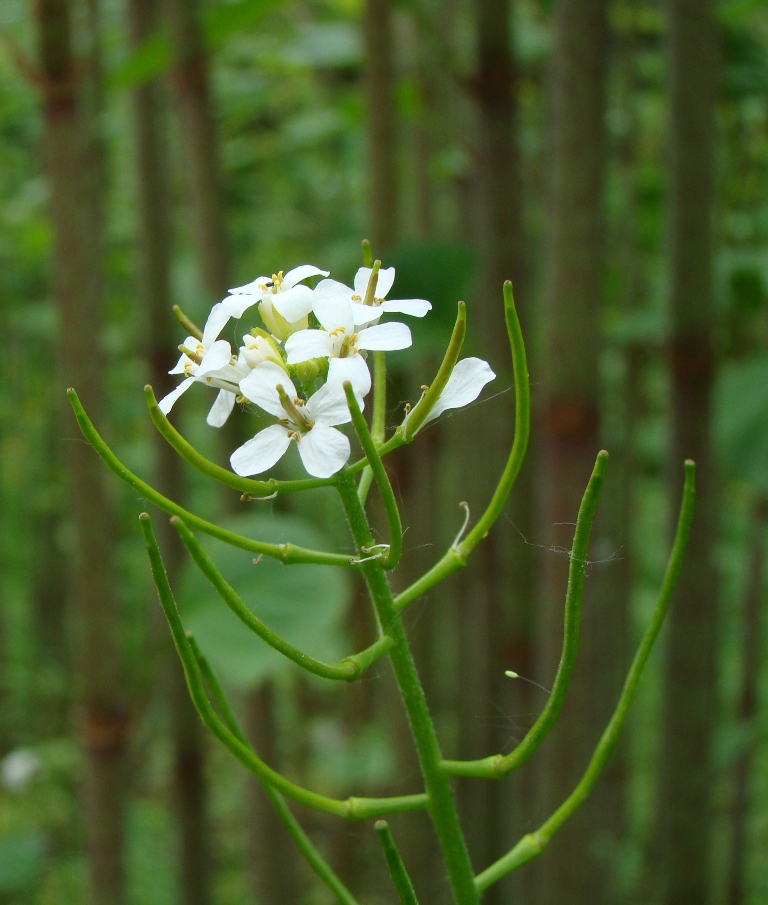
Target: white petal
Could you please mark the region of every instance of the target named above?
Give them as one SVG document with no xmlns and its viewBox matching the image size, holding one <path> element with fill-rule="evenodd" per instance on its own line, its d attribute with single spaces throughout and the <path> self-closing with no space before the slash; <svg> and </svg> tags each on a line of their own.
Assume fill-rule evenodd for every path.
<svg viewBox="0 0 768 905">
<path fill-rule="evenodd" d="M 205 324 L 203 331 L 202 342 L 205 349 L 209 348 L 218 337 L 221 331 L 231 316 L 232 316 L 225 300 L 214 305 Z"/>
<path fill-rule="evenodd" d="M 258 299 L 263 293 L 271 291 L 267 288 L 267 284 L 271 282 L 273 278 L 266 276 L 260 276 L 255 280 L 248 284 L 239 287 L 228 289 L 229 293 L 235 295 L 243 294 L 256 296 Z"/>
<path fill-rule="evenodd" d="M 354 322 L 351 299 L 348 297 L 344 298 L 339 294 L 332 293 L 316 295 L 313 308 L 315 314 L 324 328 L 329 331 L 344 328 L 348 335 L 354 332 Z"/>
<path fill-rule="evenodd" d="M 185 365 L 188 363 L 193 363 L 191 359 L 187 355 L 183 353 L 176 364 L 173 369 L 169 370 L 168 374 L 181 374 L 186 373 Z M 190 348 L 188 345 L 185 347 Z"/>
<path fill-rule="evenodd" d="M 283 279 L 283 285 L 288 289 L 292 288 L 298 283 L 312 276 L 322 276 L 327 277 L 330 271 L 324 271 L 317 268 L 312 265 L 299 265 L 285 273 Z"/>
<path fill-rule="evenodd" d="M 364 298 L 367 288 L 372 268 L 362 267 L 358 269 L 358 270 L 354 278 L 354 292 L 362 298 Z"/>
<path fill-rule="evenodd" d="M 213 405 L 210 410 L 206 420 L 209 425 L 215 427 L 222 427 L 227 421 L 235 403 L 236 398 L 235 394 L 226 390 L 220 390 Z"/>
<path fill-rule="evenodd" d="M 242 394 L 249 400 L 268 412 L 280 418 L 286 418 L 286 413 L 281 404 L 277 390 L 277 385 L 282 385 L 289 397 L 293 398 L 297 395 L 296 390 L 285 370 L 273 362 L 265 361 L 256 367 L 248 376 L 241 380 L 239 386 Z"/>
<path fill-rule="evenodd" d="M 293 334 L 286 340 L 285 347 L 288 364 L 296 364 L 313 358 L 330 356 L 333 349 L 333 340 L 326 331 L 317 329 L 309 329 L 299 331 Z"/>
<path fill-rule="evenodd" d="M 342 358 L 332 358 L 329 363 L 329 369 L 327 382 L 341 384 L 345 381 L 349 381 L 352 385 L 362 409 L 363 405 L 362 398 L 369 393 L 372 385 L 370 372 L 364 359 L 358 354 Z"/>
<path fill-rule="evenodd" d="M 231 360 L 232 354 L 230 344 L 224 340 L 217 340 L 206 351 L 198 368 L 195 373 L 198 378 L 227 366 Z"/>
<path fill-rule="evenodd" d="M 336 280 L 330 279 L 323 279 L 315 288 L 314 292 L 316 300 L 317 298 L 327 295 L 333 296 L 338 295 L 350 301 L 354 291 L 344 284 Z"/>
<path fill-rule="evenodd" d="M 309 398 L 306 404 L 305 411 L 310 420 L 316 423 L 322 423 L 332 426 L 349 422 L 351 418 L 343 387 L 340 382 L 332 381 L 325 384 Z"/>
<path fill-rule="evenodd" d="M 178 399 L 195 381 L 195 377 L 188 377 L 173 390 L 159 401 L 158 406 L 161 412 L 166 415 L 170 412 L 173 406 Z"/>
<path fill-rule="evenodd" d="M 409 299 L 405 300 L 386 300 L 378 307 L 378 311 L 402 313 L 417 317 L 423 317 L 431 310 L 432 306 L 429 301 L 421 299 Z"/>
<path fill-rule="evenodd" d="M 248 476 L 262 473 L 272 467 L 284 454 L 291 442 L 287 429 L 281 425 L 275 424 L 261 431 L 257 435 L 235 451 L 230 458 L 230 463 L 235 473 L 241 476 Z"/>
<path fill-rule="evenodd" d="M 384 298 L 392 287 L 395 277 L 395 268 L 391 267 L 379 270 L 375 294 L 375 298 Z M 358 270 L 354 280 L 355 292 L 364 298 L 372 271 L 372 268 L 363 267 Z"/>
<path fill-rule="evenodd" d="M 282 317 L 289 323 L 294 323 L 307 316 L 313 307 L 313 292 L 308 286 L 299 285 L 285 291 L 275 294 L 272 300 L 273 306 Z"/>
<path fill-rule="evenodd" d="M 487 362 L 478 358 L 466 358 L 457 363 L 442 393 L 434 407 L 423 423 L 428 423 L 446 410 L 466 406 L 477 398 L 484 386 L 496 376 Z"/>
<path fill-rule="evenodd" d="M 350 446 L 348 438 L 338 430 L 318 422 L 314 427 L 300 437 L 298 443 L 299 453 L 305 468 L 310 475 L 321 478 L 329 477 L 339 471 L 350 457 Z"/>
<path fill-rule="evenodd" d="M 265 293 L 258 292 L 253 294 L 249 293 L 238 294 L 231 296 L 219 304 L 224 306 L 230 317 L 237 319 L 241 318 L 246 310 L 261 301 Z"/>
<path fill-rule="evenodd" d="M 392 322 L 368 327 L 359 332 L 356 344 L 357 348 L 361 349 L 385 351 L 390 350 L 398 350 L 409 347 L 412 342 L 410 330 L 406 325 L 399 322 Z"/>
<path fill-rule="evenodd" d="M 352 305 L 354 322 L 356 327 L 363 326 L 379 320 L 383 312 L 382 307 L 364 305 L 360 303 L 353 302 Z"/>
</svg>

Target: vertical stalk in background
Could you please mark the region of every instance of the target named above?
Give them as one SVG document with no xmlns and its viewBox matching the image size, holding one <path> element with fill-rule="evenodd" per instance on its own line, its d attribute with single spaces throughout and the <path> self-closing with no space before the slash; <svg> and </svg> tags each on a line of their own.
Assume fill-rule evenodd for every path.
<svg viewBox="0 0 768 905">
<path fill-rule="evenodd" d="M 65 444 L 68 479 L 68 508 L 75 531 L 70 596 L 76 628 L 77 706 L 81 741 L 86 759 L 83 773 L 84 827 L 88 857 L 89 899 L 94 905 L 122 905 L 125 901 L 124 845 L 125 755 L 128 725 L 126 699 L 117 639 L 119 617 L 114 590 L 113 547 L 114 525 L 101 471 L 95 468 L 90 451 L 75 441 Z M 67 0 L 40 0 L 36 6 L 39 53 L 42 75 L 42 101 L 47 172 L 50 188 L 50 212 L 54 235 L 54 281 L 59 320 L 60 369 L 64 380 L 81 388 L 91 412 L 103 413 L 102 392 L 105 382 L 105 364 L 100 350 L 103 286 L 103 153 L 98 138 L 98 87 L 92 84 L 86 93 L 84 79 L 98 75 L 98 67 L 87 68 L 73 58 L 71 39 L 71 8 Z M 89 25 L 96 23 L 96 7 L 90 6 Z M 97 46 L 98 34 L 91 30 L 90 47 Z"/>
<path fill-rule="evenodd" d="M 228 288 L 228 242 L 224 209 L 217 132 L 213 111 L 209 74 L 209 59 L 202 32 L 198 0 L 164 0 L 169 20 L 174 55 L 173 74 L 181 139 L 179 143 L 184 154 L 192 203 L 191 216 L 202 282 L 213 304 L 223 298 Z"/>
<path fill-rule="evenodd" d="M 154 79 L 138 86 L 134 92 L 134 129 L 136 137 L 137 191 L 139 206 L 139 243 L 142 309 L 150 327 L 147 348 L 150 381 L 160 397 L 174 385 L 167 373 L 174 362 L 169 353 L 178 342 L 178 326 L 171 312 L 171 268 L 173 249 L 171 214 L 170 167 L 165 99 L 160 80 Z M 203 734 L 187 691 L 182 671 L 175 656 L 164 679 L 162 693 L 168 695 L 174 751 L 173 803 L 179 838 L 179 874 L 182 905 L 206 905 L 210 900 L 210 837 L 204 769 Z M 183 500 L 183 483 L 179 459 L 160 435 L 153 430 L 152 436 L 156 471 L 155 487 L 174 500 Z M 127 12 L 132 46 L 138 47 L 160 27 L 160 9 L 154 0 L 129 0 Z M 158 526 L 159 537 L 170 581 L 178 574 L 183 556 L 180 540 L 167 519 L 160 519 Z M 153 628 L 150 647 L 161 646 L 156 631 L 166 640 L 163 649 L 168 650 L 165 626 L 152 620 Z"/>
<path fill-rule="evenodd" d="M 552 88 L 552 141 L 548 259 L 549 278 L 545 296 L 542 370 L 545 388 L 539 408 L 542 444 L 540 472 L 541 523 L 547 534 L 546 546 L 562 543 L 558 531 L 568 532 L 579 504 L 580 491 L 599 443 L 599 323 L 602 270 L 605 89 L 608 45 L 606 0 L 559 0 L 555 8 L 555 49 Z M 582 657 L 576 666 L 564 711 L 538 762 L 538 813 L 551 813 L 574 787 L 611 712 L 618 690 L 612 687 L 604 669 L 615 655 L 603 619 L 613 601 L 596 599 L 588 584 L 585 595 Z M 598 862 L 590 842 L 595 829 L 593 814 L 601 813 L 599 801 L 593 798 L 556 841 L 547 868 L 538 870 L 537 901 L 543 903 L 567 900 L 575 905 L 596 905 L 607 894 L 605 865 Z M 561 642 L 559 591 L 565 578 L 567 559 L 542 550 L 537 619 L 537 665 L 533 677 L 546 685 L 555 672 Z M 612 815 L 600 814 L 601 828 Z M 567 533 L 563 535 L 563 550 L 569 544 Z"/>
<path fill-rule="evenodd" d="M 474 0 L 475 40 L 473 94 L 477 123 L 473 180 L 476 203 L 476 234 L 474 238 L 480 272 L 468 310 L 469 345 L 482 350 L 497 372 L 497 390 L 512 384 L 506 332 L 502 329 L 499 288 L 510 279 L 524 310 L 529 309 L 523 223 L 523 196 L 518 139 L 517 76 L 511 29 L 512 7 L 510 0 Z M 502 520 L 472 558 L 461 578 L 459 662 L 473 667 L 463 670 L 460 683 L 461 757 L 471 759 L 507 745 L 509 726 L 497 717 L 517 704 L 520 711 L 531 710 L 514 697 L 518 688 L 503 675 L 511 667 L 527 675 L 534 558 L 508 520 Z M 465 429 L 453 439 L 461 461 L 471 461 L 479 431 L 484 436 L 484 468 L 464 471 L 461 493 L 467 500 L 472 514 L 479 512 L 493 492 L 495 476 L 502 472 L 511 442 L 513 417 L 490 417 L 486 404 L 465 412 Z M 461 779 L 459 786 L 461 808 L 474 861 L 480 864 L 493 862 L 505 849 L 512 827 L 512 813 L 521 806 L 511 798 L 515 780 L 500 790 Z M 529 458 L 527 479 L 517 482 L 509 516 L 522 533 L 528 536 L 533 498 L 533 475 Z M 489 905 L 509 896 L 502 883 L 487 892 Z"/>
<path fill-rule="evenodd" d="M 393 637 L 394 645 L 388 653 L 411 729 L 428 798 L 428 811 L 441 847 L 456 905 L 478 905 L 471 863 L 455 808 L 448 778 L 441 768 L 442 755 L 426 701 L 401 620 L 394 603 L 385 572 L 376 559 L 368 559 L 361 568 L 383 632 Z M 359 556 L 373 544 L 373 538 L 352 477 L 345 468 L 338 473 L 337 485 Z"/>
<path fill-rule="evenodd" d="M 362 24 L 364 44 L 365 74 L 365 102 L 367 158 L 366 180 L 368 185 L 370 235 L 372 246 L 377 257 L 391 248 L 397 239 L 399 204 L 394 78 L 392 17 L 391 0 L 365 0 Z"/>
<path fill-rule="evenodd" d="M 669 0 L 670 147 L 669 156 L 670 337 L 672 460 L 690 457 L 698 463 L 700 491 L 686 559 L 670 613 L 661 764 L 661 789 L 656 827 L 657 861 L 662 868 L 660 905 L 707 901 L 709 892 L 711 829 L 714 816 L 712 805 L 712 745 L 716 710 L 718 588 L 713 559 L 714 532 L 717 521 L 715 474 L 711 436 L 714 369 L 713 339 L 712 236 L 716 71 L 716 29 L 710 0 Z"/>
<path fill-rule="evenodd" d="M 759 680 L 762 659 L 761 644 L 765 620 L 764 613 L 766 597 L 766 534 L 768 530 L 768 499 L 761 491 L 755 491 L 750 522 L 747 579 L 741 622 L 742 677 L 737 716 L 741 724 L 742 744 L 733 769 L 733 797 L 730 814 L 731 834 L 727 880 L 727 905 L 743 905 L 747 900 L 748 878 L 749 836 L 748 832 L 750 809 L 749 781 L 755 752 L 756 731 L 755 720 L 758 710 Z"/>
<path fill-rule="evenodd" d="M 250 872 L 254 900 L 262 905 L 284 905 L 301 901 L 302 873 L 297 867 L 295 850 L 288 834 L 282 825 L 275 822 L 265 789 L 255 781 L 251 781 L 248 788 L 250 816 L 248 822 L 248 859 L 254 867 Z M 246 698 L 246 730 L 253 747 L 268 764 L 279 763 L 277 724 L 275 709 L 275 686 L 273 682 L 265 682 L 262 686 L 249 692 Z"/>
<path fill-rule="evenodd" d="M 173 249 L 171 217 L 170 165 L 167 129 L 166 104 L 162 83 L 155 78 L 134 88 L 133 104 L 136 157 L 136 184 L 138 204 L 138 253 L 139 283 L 142 315 L 148 326 L 145 344 L 150 383 L 159 399 L 171 390 L 177 382 L 166 373 L 175 364 L 173 351 L 178 342 L 178 325 L 171 311 L 171 268 Z M 157 476 L 154 484 L 167 498 L 183 500 L 180 459 L 157 432 L 153 431 L 152 436 Z M 159 28 L 159 10 L 155 0 L 129 0 L 127 10 L 130 39 L 133 48 L 138 48 Z M 181 546 L 177 535 L 166 518 L 158 522 L 157 531 L 171 583 L 177 573 L 181 557 Z M 158 626 L 166 637 L 165 625 L 158 621 Z"/>
</svg>

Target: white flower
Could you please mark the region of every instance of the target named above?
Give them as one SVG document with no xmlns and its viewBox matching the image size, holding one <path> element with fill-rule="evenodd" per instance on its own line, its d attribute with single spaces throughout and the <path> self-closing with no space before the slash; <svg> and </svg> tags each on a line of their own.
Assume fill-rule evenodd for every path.
<svg viewBox="0 0 768 905">
<path fill-rule="evenodd" d="M 496 377 L 486 360 L 472 357 L 459 361 L 455 366 L 440 396 L 434 406 L 425 419 L 421 426 L 430 422 L 447 410 L 466 406 L 476 399 L 485 385 Z"/>
<path fill-rule="evenodd" d="M 355 389 L 356 395 L 365 396 L 371 389 L 371 379 L 367 364 L 360 354 L 360 350 L 385 351 L 404 349 L 411 345 L 412 340 L 409 328 L 402 323 L 394 322 L 367 327 L 356 332 L 352 302 L 336 293 L 316 296 L 313 310 L 324 329 L 301 330 L 291 335 L 285 343 L 288 364 L 295 364 L 314 358 L 326 357 L 330 359 L 328 381 L 340 384 L 348 380 Z"/>
<path fill-rule="evenodd" d="M 271 361 L 266 361 L 254 369 L 240 384 L 242 394 L 266 411 L 280 419 L 277 423 L 261 431 L 234 452 L 230 459 L 233 470 L 239 475 L 248 476 L 262 473 L 272 467 L 285 453 L 292 441 L 296 442 L 303 465 L 310 475 L 321 478 L 329 477 L 343 467 L 350 455 L 349 439 L 334 427 L 350 421 L 350 414 L 341 384 L 328 382 L 305 402 L 300 397 L 285 370 Z"/>
<path fill-rule="evenodd" d="M 186 338 L 183 346 L 184 352 L 170 374 L 184 374 L 185 378 L 173 391 L 165 396 L 158 404 L 161 411 L 167 415 L 181 395 L 195 382 L 204 382 L 230 392 L 237 389 L 237 381 L 232 385 L 220 372 L 232 362 L 234 357 L 230 345 L 227 341 L 218 339 L 219 334 L 230 317 L 222 303 L 217 303 L 212 309 L 207 320 L 200 340 L 190 336 Z M 209 415 L 209 423 L 214 423 L 224 417 L 225 422 L 232 405 L 224 416 L 221 400 L 217 398 Z"/>
<path fill-rule="evenodd" d="M 379 270 L 374 297 L 370 305 L 363 304 L 372 272 L 371 268 L 363 267 L 358 270 L 354 280 L 354 290 L 337 281 L 329 279 L 322 280 L 315 289 L 315 296 L 337 295 L 348 299 L 352 304 L 355 325 L 359 326 L 377 321 L 384 312 L 402 313 L 417 317 L 423 317 L 432 308 L 431 303 L 423 299 L 386 300 L 385 297 L 393 285 L 395 274 L 394 267 Z"/>
<path fill-rule="evenodd" d="M 202 382 L 220 390 L 207 417 L 207 424 L 216 427 L 224 426 L 232 410 L 239 392 L 238 384 L 256 365 L 265 360 L 277 360 L 280 354 L 264 337 L 245 335 L 237 358 L 233 355 L 229 342 L 217 339 L 218 335 L 231 316 L 227 311 L 223 303 L 217 303 L 212 309 L 200 340 L 188 336 L 183 346 L 187 351 L 182 354 L 176 365 L 169 373 L 185 375 L 185 379 L 158 403 L 160 410 L 167 415 L 177 400 L 194 382 Z"/>
<path fill-rule="evenodd" d="M 246 310 L 255 304 L 260 303 L 259 311 L 266 326 L 278 339 L 285 340 L 291 333 L 307 327 L 307 316 L 312 309 L 313 299 L 313 290 L 300 282 L 312 276 L 328 276 L 328 271 L 321 270 L 311 265 L 301 265 L 284 274 L 282 271 L 269 277 L 263 276 L 246 285 L 228 290 L 232 294 L 220 304 L 224 305 L 230 316 L 240 319 Z"/>
<path fill-rule="evenodd" d="M 0 774 L 4 786 L 11 792 L 19 792 L 23 790 L 34 776 L 42 770 L 42 765 L 36 754 L 29 749 L 19 748 L 8 754 L 0 763 Z"/>
</svg>

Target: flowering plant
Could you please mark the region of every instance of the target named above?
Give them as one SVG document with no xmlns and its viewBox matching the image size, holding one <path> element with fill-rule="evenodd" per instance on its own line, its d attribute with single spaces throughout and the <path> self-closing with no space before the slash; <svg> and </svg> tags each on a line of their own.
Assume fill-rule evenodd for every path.
<svg viewBox="0 0 768 905">
<path fill-rule="evenodd" d="M 495 376 L 489 364 L 477 358 L 459 359 L 466 328 L 466 308 L 460 301 L 451 338 L 436 376 L 388 437 L 386 430 L 386 354 L 411 345 L 410 329 L 402 322 L 381 319 L 394 313 L 424 318 L 432 306 L 424 299 L 387 300 L 396 272 L 368 259 L 349 288 L 314 266 L 304 265 L 238 287 L 212 309 L 202 330 L 178 314 L 189 334 L 172 373 L 183 375 L 181 383 L 158 403 L 150 387 L 145 389 L 150 417 L 161 434 L 188 464 L 252 500 L 324 486 L 339 493 L 355 548 L 345 555 L 239 536 L 183 508 L 130 472 L 100 438 L 72 389 L 68 393 L 81 430 L 108 467 L 154 505 L 167 513 L 194 560 L 228 607 L 266 643 L 305 670 L 327 679 L 354 682 L 378 657 L 390 656 L 420 763 L 424 788 L 406 796 L 332 799 L 295 784 L 264 762 L 246 739 L 210 665 L 183 626 L 147 513 L 140 520 L 154 579 L 186 677 L 190 694 L 204 724 L 261 782 L 278 815 L 318 876 L 344 905 L 355 905 L 357 901 L 306 835 L 285 799 L 351 820 L 379 818 L 375 825 L 399 901 L 413 905 L 417 898 L 384 816 L 422 808 L 428 813 L 441 848 L 456 905 L 477 905 L 484 891 L 508 873 L 540 854 L 553 834 L 587 796 L 614 746 L 665 614 L 680 567 L 692 516 L 694 465 L 686 461 L 684 488 L 676 535 L 654 613 L 631 666 L 618 705 L 577 788 L 540 828 L 524 836 L 508 853 L 478 873 L 473 869 L 454 803 L 450 779 L 457 775 L 497 780 L 531 757 L 557 718 L 564 701 L 577 651 L 580 607 L 591 525 L 607 464 L 607 452 L 599 452 L 577 517 L 565 603 L 565 624 L 561 662 L 546 706 L 514 750 L 469 762 L 444 758 L 402 623 L 401 611 L 439 582 L 460 568 L 500 515 L 517 476 L 529 437 L 530 399 L 526 357 L 510 283 L 504 284 L 504 315 L 510 343 L 515 387 L 515 436 L 507 463 L 486 509 L 470 529 L 468 518 L 453 543 L 427 572 L 395 596 L 386 575 L 400 563 L 403 531 L 397 503 L 382 459 L 415 438 L 421 427 L 447 410 L 469 405 Z M 232 589 L 196 540 L 195 530 L 242 549 L 281 561 L 342 567 L 362 575 L 377 618 L 378 636 L 368 647 L 337 662 L 323 662 L 299 650 L 258 619 Z M 207 460 L 182 437 L 166 417 L 179 397 L 196 382 L 218 389 L 207 423 L 221 427 L 237 405 L 256 409 L 277 420 L 231 453 L 232 472 Z M 296 480 L 254 479 L 270 470 L 295 442 L 307 477 Z M 383 504 L 389 535 L 387 544 L 376 544 L 365 512 L 368 493 L 374 482 Z M 261 319 L 236 351 L 220 335 L 227 325 L 257 305 Z M 351 465 L 349 424 L 363 452 Z M 370 392 L 370 421 L 363 415 Z M 314 289 L 305 281 L 324 276 Z"/>
</svg>

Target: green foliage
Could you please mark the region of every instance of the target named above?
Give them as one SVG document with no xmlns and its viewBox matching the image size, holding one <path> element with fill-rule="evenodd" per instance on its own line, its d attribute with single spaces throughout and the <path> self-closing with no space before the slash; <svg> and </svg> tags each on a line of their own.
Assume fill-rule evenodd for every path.
<svg viewBox="0 0 768 905">
<path fill-rule="evenodd" d="M 761 355 L 745 360 L 727 363 L 723 366 L 718 377 L 716 396 L 715 434 L 721 459 L 731 474 L 752 484 L 764 492 L 768 490 L 768 397 L 768 355 Z"/>
<path fill-rule="evenodd" d="M 219 542 L 206 539 L 201 542 L 224 576 L 254 613 L 282 637 L 311 655 L 326 660 L 338 660 L 347 652 L 343 622 L 349 600 L 350 586 L 345 570 L 312 565 L 293 565 L 289 568 L 266 556 L 255 565 L 253 555 Z M 248 690 L 291 669 L 291 663 L 257 638 L 230 612 L 192 562 L 188 560 L 181 579 L 178 599 L 185 627 L 194 634 L 207 658 L 223 680 L 240 690 Z M 270 542 L 290 542 L 316 549 L 326 546 L 324 535 L 305 520 L 279 513 L 267 514 L 250 513 L 221 521 L 228 529 L 252 538 L 270 538 Z"/>
</svg>

